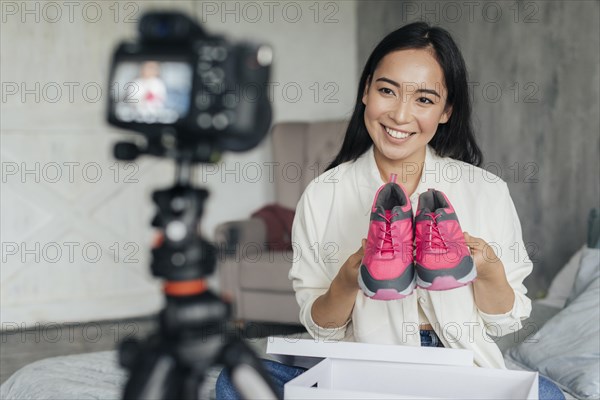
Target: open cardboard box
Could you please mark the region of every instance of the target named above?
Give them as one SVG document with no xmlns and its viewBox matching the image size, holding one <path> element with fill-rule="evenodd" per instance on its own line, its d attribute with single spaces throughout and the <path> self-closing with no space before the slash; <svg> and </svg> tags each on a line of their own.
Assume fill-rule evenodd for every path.
<svg viewBox="0 0 600 400">
<path fill-rule="evenodd" d="M 538 372 L 533 372 L 480 368 L 474 366 L 472 352 L 468 350 L 424 347 L 381 345 L 347 342 L 329 342 L 269 337 L 266 353 L 307 357 L 319 357 L 324 359 L 304 373 L 286 384 L 284 388 L 284 399 L 470 399 L 538 399 Z"/>
</svg>

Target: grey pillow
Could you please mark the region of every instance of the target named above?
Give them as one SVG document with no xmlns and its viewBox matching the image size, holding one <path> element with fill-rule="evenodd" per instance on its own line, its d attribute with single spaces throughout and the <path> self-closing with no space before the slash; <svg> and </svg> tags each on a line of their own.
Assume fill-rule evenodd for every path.
<svg viewBox="0 0 600 400">
<path fill-rule="evenodd" d="M 558 313 L 562 309 L 555 307 L 549 306 L 537 300 L 537 301 L 532 302 L 531 316 L 522 322 L 522 328 L 515 332 L 511 332 L 503 337 L 492 337 L 498 346 L 501 352 L 505 352 L 509 348 L 516 346 L 525 341 L 530 341 L 532 335 L 539 331 L 543 325 Z"/>
<path fill-rule="evenodd" d="M 536 301 L 542 304 L 549 306 L 556 307 L 561 309 L 565 306 L 568 299 L 573 290 L 574 283 L 576 279 L 584 252 L 587 247 L 588 246 L 584 244 L 569 260 L 560 270 L 553 279 L 547 293 L 546 297 Z"/>
<path fill-rule="evenodd" d="M 600 321 L 598 317 L 598 311 L 600 307 L 600 277 L 596 277 L 593 281 L 589 282 L 583 291 L 571 301 L 569 305 L 550 320 L 535 334 L 525 342 L 508 350 L 505 356 L 532 370 L 536 370 L 552 379 L 568 390 L 573 395 L 581 399 L 596 399 L 600 397 Z"/>
<path fill-rule="evenodd" d="M 570 304 L 575 298 L 585 291 L 588 285 L 600 276 L 600 249 L 594 248 L 584 248 L 581 252 L 579 267 L 571 292 L 566 302 L 566 305 Z"/>
</svg>

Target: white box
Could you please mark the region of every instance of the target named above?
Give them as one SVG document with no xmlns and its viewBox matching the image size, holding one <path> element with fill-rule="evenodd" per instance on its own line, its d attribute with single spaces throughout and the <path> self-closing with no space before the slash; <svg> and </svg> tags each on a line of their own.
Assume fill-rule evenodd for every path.
<svg viewBox="0 0 600 400">
<path fill-rule="evenodd" d="M 538 373 L 534 372 L 481 368 L 473 366 L 473 356 L 471 351 L 454 349 L 423 347 L 380 345 L 348 342 L 322 342 L 311 340 L 294 340 L 270 337 L 268 341 L 267 353 L 312 357 L 327 357 L 316 365 L 284 386 L 284 399 L 515 399 L 538 399 Z"/>
</svg>

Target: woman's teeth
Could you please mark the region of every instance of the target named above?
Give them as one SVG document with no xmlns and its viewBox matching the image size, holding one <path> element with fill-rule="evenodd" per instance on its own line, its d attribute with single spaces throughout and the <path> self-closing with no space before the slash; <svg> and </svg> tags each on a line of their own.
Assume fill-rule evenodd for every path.
<svg viewBox="0 0 600 400">
<path fill-rule="evenodd" d="M 396 131 L 387 127 L 385 127 L 386 132 L 391 136 L 398 139 L 403 139 L 407 138 L 413 134 L 414 133 L 408 133 Z"/>
</svg>

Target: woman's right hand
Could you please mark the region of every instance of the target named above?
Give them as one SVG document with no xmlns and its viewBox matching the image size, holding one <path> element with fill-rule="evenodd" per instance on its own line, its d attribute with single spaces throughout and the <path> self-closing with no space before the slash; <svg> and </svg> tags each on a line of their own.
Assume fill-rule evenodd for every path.
<svg viewBox="0 0 600 400">
<path fill-rule="evenodd" d="M 343 326 L 350 319 L 359 287 L 358 282 L 358 275 L 360 266 L 366 245 L 366 239 L 363 239 L 361 248 L 348 257 L 347 261 L 343 264 L 338 273 L 332 282 L 328 291 L 323 295 L 317 298 L 313 305 L 311 310 L 313 321 L 320 327 L 334 328 Z"/>
<path fill-rule="evenodd" d="M 355 292 L 359 290 L 358 277 L 359 270 L 366 246 L 366 239 L 362 238 L 362 246 L 354 253 L 350 255 L 337 274 L 336 279 L 343 290 L 349 292 Z"/>
</svg>

